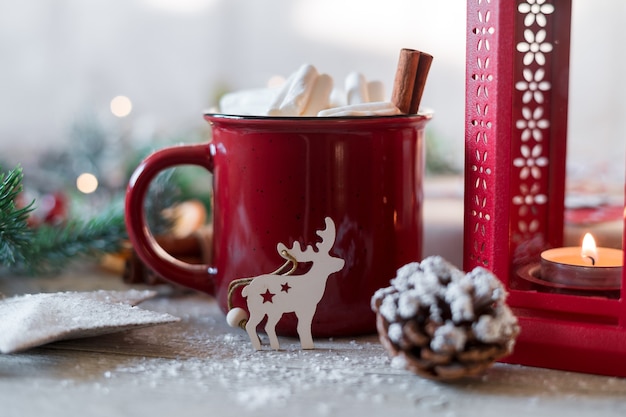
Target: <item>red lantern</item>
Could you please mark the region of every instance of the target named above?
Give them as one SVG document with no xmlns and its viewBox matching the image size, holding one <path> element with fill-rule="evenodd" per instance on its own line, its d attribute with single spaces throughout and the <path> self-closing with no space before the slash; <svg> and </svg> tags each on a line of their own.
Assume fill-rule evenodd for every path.
<svg viewBox="0 0 626 417">
<path fill-rule="evenodd" d="M 476 266 L 487 267 L 503 280 L 509 293 L 508 302 L 518 316 L 522 330 L 513 354 L 504 361 L 527 365 L 626 377 L 626 276 L 622 269 L 616 285 L 587 288 L 583 285 L 561 285 L 546 279 L 540 260 L 543 250 L 563 246 L 571 10 L 572 0 L 469 0 L 467 10 L 466 145 L 464 244 L 464 269 L 469 270 Z M 622 251 L 620 263 L 624 262 Z"/>
</svg>

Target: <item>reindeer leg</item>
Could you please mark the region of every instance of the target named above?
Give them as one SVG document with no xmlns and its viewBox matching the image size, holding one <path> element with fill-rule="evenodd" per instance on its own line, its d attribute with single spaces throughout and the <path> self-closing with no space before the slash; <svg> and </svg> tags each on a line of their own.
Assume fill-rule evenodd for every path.
<svg viewBox="0 0 626 417">
<path fill-rule="evenodd" d="M 263 316 L 259 317 L 258 315 L 251 314 L 247 322 L 246 326 L 246 330 L 249 336 L 251 342 L 255 350 L 261 350 L 261 342 L 256 330 L 258 323 L 262 320 Z"/>
<path fill-rule="evenodd" d="M 299 337 L 302 349 L 314 349 L 314 344 L 311 331 L 312 321 L 315 312 L 314 308 L 312 312 L 304 309 L 295 313 L 298 319 L 297 330 Z"/>
<path fill-rule="evenodd" d="M 280 348 L 278 339 L 276 333 L 275 327 L 282 316 L 283 315 L 269 315 L 268 313 L 268 317 L 265 329 L 270 341 L 270 345 L 272 349 L 277 350 Z"/>
</svg>

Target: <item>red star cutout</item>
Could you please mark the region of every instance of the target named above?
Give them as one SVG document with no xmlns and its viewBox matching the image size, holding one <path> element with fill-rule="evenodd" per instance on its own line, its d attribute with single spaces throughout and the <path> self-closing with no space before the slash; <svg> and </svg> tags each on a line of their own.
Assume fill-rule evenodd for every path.
<svg viewBox="0 0 626 417">
<path fill-rule="evenodd" d="M 266 292 L 262 294 L 260 294 L 263 298 L 263 303 L 264 303 L 268 302 L 273 303 L 272 299 L 275 294 L 271 293 L 268 288 L 267 290 L 266 288 Z"/>
<path fill-rule="evenodd" d="M 283 283 L 285 284 L 281 284 L 281 292 L 289 293 L 288 292 L 290 288 L 291 290 L 291 288 L 288 283 Z"/>
</svg>

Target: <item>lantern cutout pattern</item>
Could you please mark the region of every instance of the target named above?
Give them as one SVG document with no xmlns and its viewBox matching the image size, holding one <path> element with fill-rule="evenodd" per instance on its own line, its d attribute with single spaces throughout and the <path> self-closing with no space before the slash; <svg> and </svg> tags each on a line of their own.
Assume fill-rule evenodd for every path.
<svg viewBox="0 0 626 417">
<path fill-rule="evenodd" d="M 464 270 L 470 270 L 477 266 L 488 268 L 503 281 L 509 293 L 508 303 L 518 317 L 521 328 L 514 353 L 503 361 L 534 366 L 626 377 L 626 311 L 623 269 L 620 286 L 603 291 L 589 291 L 536 284 L 528 268 L 538 262 L 545 249 L 563 247 L 571 11 L 572 0 L 469 0 L 467 9 L 465 175 Z"/>
</svg>

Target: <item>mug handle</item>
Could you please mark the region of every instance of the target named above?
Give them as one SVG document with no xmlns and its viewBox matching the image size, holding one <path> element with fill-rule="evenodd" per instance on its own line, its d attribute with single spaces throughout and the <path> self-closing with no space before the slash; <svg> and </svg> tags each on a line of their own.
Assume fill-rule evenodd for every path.
<svg viewBox="0 0 626 417">
<path fill-rule="evenodd" d="M 215 268 L 206 264 L 191 264 L 177 259 L 168 253 L 159 245 L 149 229 L 147 224 L 144 206 L 144 202 L 150 184 L 161 171 L 179 165 L 197 165 L 213 173 L 213 159 L 210 149 L 210 144 L 199 144 L 174 146 L 156 151 L 143 160 L 133 173 L 128 183 L 125 204 L 125 221 L 129 238 L 139 258 L 158 274 L 165 279 L 189 288 L 215 295 L 215 279 L 217 272 Z"/>
</svg>

